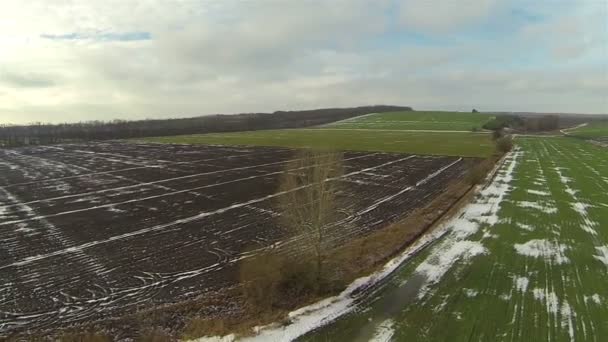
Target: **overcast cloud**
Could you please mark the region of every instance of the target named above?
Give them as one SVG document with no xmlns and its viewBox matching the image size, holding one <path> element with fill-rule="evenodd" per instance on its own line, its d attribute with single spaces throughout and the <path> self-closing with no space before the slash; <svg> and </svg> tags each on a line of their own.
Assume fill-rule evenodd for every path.
<svg viewBox="0 0 608 342">
<path fill-rule="evenodd" d="M 410 105 L 420 109 L 541 111 L 552 112 L 608 113 L 608 0 L 501 1 L 497 0 L 298 0 L 140 0 L 19 1 L 1 0 L 0 5 L 0 123 L 13 123 L 180 117 L 208 114 L 265 111 L 376 104 Z"/>
</svg>

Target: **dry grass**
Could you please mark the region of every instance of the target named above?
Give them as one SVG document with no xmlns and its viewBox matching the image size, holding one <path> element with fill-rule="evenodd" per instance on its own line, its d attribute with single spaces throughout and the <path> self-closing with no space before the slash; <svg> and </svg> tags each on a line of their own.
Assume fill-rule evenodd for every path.
<svg viewBox="0 0 608 342">
<path fill-rule="evenodd" d="M 58 341 L 63 342 L 108 342 L 113 341 L 109 337 L 103 334 L 96 333 L 90 332 L 85 332 L 83 333 L 65 333 L 58 338 Z"/>
<path fill-rule="evenodd" d="M 426 206 L 416 210 L 405 219 L 390 226 L 372 233 L 364 237 L 352 240 L 331 251 L 328 255 L 326 269 L 330 274 L 326 280 L 324 296 L 331 295 L 339 293 L 356 278 L 370 273 L 389 259 L 401 251 L 429 229 L 433 227 L 441 220 L 446 219 L 457 210 L 460 205 L 464 204 L 472 193 L 470 184 L 461 181 L 453 184 L 443 193 Z M 321 295 L 314 296 L 308 295 L 299 297 L 293 295 L 289 304 L 279 308 L 270 306 L 265 303 L 260 306 L 251 307 L 241 320 L 236 321 L 195 319 L 188 331 L 192 337 L 196 336 L 217 335 L 221 336 L 231 332 L 252 333 L 248 328 L 258 325 L 263 325 L 282 320 L 289 311 L 312 303 L 320 299 Z M 262 272 L 268 267 L 258 264 L 267 261 L 270 266 L 281 262 L 269 261 L 266 256 L 254 263 L 251 272 L 255 273 L 256 269 Z M 265 310 L 260 308 L 270 308 Z"/>
</svg>

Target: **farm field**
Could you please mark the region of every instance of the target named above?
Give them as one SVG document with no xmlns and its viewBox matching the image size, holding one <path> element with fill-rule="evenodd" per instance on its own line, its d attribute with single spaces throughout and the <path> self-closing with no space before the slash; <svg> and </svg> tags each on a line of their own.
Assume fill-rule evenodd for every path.
<svg viewBox="0 0 608 342">
<path fill-rule="evenodd" d="M 346 313 L 342 318 L 299 339 L 305 341 L 392 341 L 603 341 L 608 334 L 608 188 L 608 150 L 571 138 L 517 138 L 517 149 L 506 158 L 491 184 L 457 215 L 407 251 L 405 263 L 387 280 L 354 300 L 350 308 L 339 307 L 336 311 Z"/>
<path fill-rule="evenodd" d="M 144 142 L 167 143 L 202 144 L 256 146 L 280 146 L 294 148 L 308 147 L 322 149 L 354 150 L 359 151 L 377 151 L 434 155 L 477 157 L 486 157 L 494 153 L 494 145 L 489 134 L 462 133 L 446 132 L 441 133 L 425 132 L 407 132 L 379 130 L 363 130 L 359 131 L 345 130 L 315 129 L 287 129 L 283 130 L 275 130 L 227 133 L 160 137 L 139 139 Z"/>
<path fill-rule="evenodd" d="M 587 138 L 604 138 L 608 139 L 608 121 L 601 122 L 592 122 L 582 127 L 575 129 L 571 130 L 567 130 L 568 134 L 575 136 Z"/>
<path fill-rule="evenodd" d="M 405 111 L 403 112 L 397 112 L 381 113 L 365 115 L 341 121 L 328 124 L 321 127 L 322 128 L 359 129 L 379 129 L 402 130 L 419 130 L 458 131 L 469 132 L 475 129 L 480 130 L 485 123 L 493 119 L 493 116 L 481 113 L 426 111 Z"/>
<path fill-rule="evenodd" d="M 289 160 L 294 159 L 294 151 L 286 148 L 170 145 L 106 142 L 98 143 L 32 147 L 0 150 L 0 338 L 30 329 L 48 329 L 124 315 L 155 305 L 188 301 L 204 293 L 235 285 L 235 262 L 256 252 L 242 252 L 276 243 L 287 243 L 276 228 L 275 201 L 285 193 L 277 193 L 278 180 Z M 472 158 L 399 154 L 376 152 L 344 152 L 345 175 L 329 181 L 342 183 L 346 190 L 340 194 L 346 199 L 349 231 L 335 243 L 379 229 L 402 218 L 416 208 L 429 202 L 444 190 L 454 180 L 461 178 L 478 159 Z M 230 307 L 230 302 L 223 307 L 209 310 L 222 310 Z"/>
</svg>

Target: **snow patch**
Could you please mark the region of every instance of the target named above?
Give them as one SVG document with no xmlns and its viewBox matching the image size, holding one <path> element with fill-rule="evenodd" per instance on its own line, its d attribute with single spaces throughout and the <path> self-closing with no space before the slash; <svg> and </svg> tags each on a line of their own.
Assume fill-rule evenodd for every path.
<svg viewBox="0 0 608 342">
<path fill-rule="evenodd" d="M 559 312 L 559 300 L 555 292 L 544 289 L 536 288 L 532 291 L 535 299 L 540 301 L 546 304 L 547 313 L 555 315 Z"/>
<path fill-rule="evenodd" d="M 522 229 L 529 231 L 533 231 L 536 229 L 532 226 L 527 224 L 521 223 L 517 223 L 516 225 Z"/>
<path fill-rule="evenodd" d="M 442 249 L 440 254 L 432 256 L 420 264 L 416 269 L 416 273 L 424 275 L 426 278 L 426 282 L 422 287 L 419 293 L 418 298 L 424 297 L 430 286 L 438 282 L 449 269 L 459 260 L 469 260 L 475 256 L 488 253 L 487 252 L 486 248 L 478 242 L 465 240 L 455 242 L 446 250 Z"/>
<path fill-rule="evenodd" d="M 557 208 L 548 206 L 542 205 L 537 202 L 525 201 L 518 201 L 517 204 L 520 207 L 525 208 L 529 208 L 538 210 L 548 214 L 552 214 L 557 213 Z"/>
<path fill-rule="evenodd" d="M 520 292 L 525 293 L 527 290 L 529 283 L 529 279 L 526 277 L 519 277 L 515 278 L 515 283 L 517 291 Z"/>
<path fill-rule="evenodd" d="M 215 336 L 213 337 L 202 337 L 194 340 L 192 341 L 199 342 L 232 342 L 236 340 L 236 336 L 233 334 L 231 334 L 226 336 L 220 337 Z"/>
<path fill-rule="evenodd" d="M 552 195 L 550 193 L 546 191 L 542 191 L 530 189 L 528 189 L 527 192 L 534 195 L 543 196 L 548 196 Z"/>
<path fill-rule="evenodd" d="M 592 207 L 591 205 L 579 202 L 574 202 L 576 203 L 571 203 L 571 207 L 578 213 L 582 216 L 587 216 L 587 208 Z"/>
<path fill-rule="evenodd" d="M 536 240 L 531 240 L 523 244 L 515 244 L 514 247 L 518 254 L 526 256 L 545 259 L 547 261 L 553 261 L 558 264 L 569 262 L 568 258 L 564 256 L 564 253 L 569 247 L 565 245 L 542 239 L 534 239 Z"/>
<path fill-rule="evenodd" d="M 395 331 L 394 328 L 394 321 L 390 319 L 383 321 L 378 327 L 374 335 L 370 340 L 370 342 L 386 342 L 391 341 L 392 337 L 393 336 Z"/>
<path fill-rule="evenodd" d="M 568 187 L 565 191 L 572 196 L 576 196 L 576 193 L 579 191 Z"/>
<path fill-rule="evenodd" d="M 564 301 L 562 304 L 561 309 L 561 324 L 562 328 L 567 329 L 570 337 L 570 341 L 574 341 L 574 318 L 576 314 L 571 308 L 568 302 Z"/>
<path fill-rule="evenodd" d="M 479 293 L 479 291 L 475 289 L 470 289 L 466 288 L 468 289 L 464 289 L 465 294 L 467 297 L 472 298 L 476 297 Z"/>
<path fill-rule="evenodd" d="M 596 247 L 596 249 L 599 254 L 600 255 L 595 255 L 594 258 L 595 258 L 606 265 L 607 267 L 608 265 L 608 246 L 603 246 L 599 247 Z"/>
<path fill-rule="evenodd" d="M 510 301 L 512 297 L 512 294 L 511 293 L 507 294 L 508 293 L 504 293 L 500 295 L 499 298 L 504 301 Z"/>
<path fill-rule="evenodd" d="M 585 303 L 589 302 L 590 301 L 598 305 L 601 305 L 602 301 L 600 296 L 598 296 L 600 295 L 596 293 L 590 296 L 585 295 L 584 298 Z"/>
</svg>

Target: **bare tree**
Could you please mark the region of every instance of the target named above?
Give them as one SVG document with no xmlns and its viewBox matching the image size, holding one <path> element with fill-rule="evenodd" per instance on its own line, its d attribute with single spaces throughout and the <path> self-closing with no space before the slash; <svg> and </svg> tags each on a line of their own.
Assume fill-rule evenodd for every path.
<svg viewBox="0 0 608 342">
<path fill-rule="evenodd" d="M 281 212 L 281 225 L 291 235 L 297 238 L 293 251 L 298 258 L 306 259 L 312 257 L 312 263 L 318 284 L 321 280 L 323 275 L 323 264 L 332 238 L 342 226 L 337 223 L 339 219 L 339 203 L 338 196 L 340 184 L 335 179 L 343 174 L 343 162 L 341 153 L 305 150 L 299 153 L 298 158 L 289 164 L 280 181 L 280 190 L 286 194 L 280 196 L 279 205 Z"/>
</svg>

